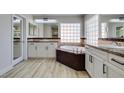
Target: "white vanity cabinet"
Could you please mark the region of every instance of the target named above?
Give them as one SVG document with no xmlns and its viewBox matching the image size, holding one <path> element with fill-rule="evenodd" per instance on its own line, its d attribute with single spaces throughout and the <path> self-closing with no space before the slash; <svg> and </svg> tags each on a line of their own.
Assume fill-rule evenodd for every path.
<svg viewBox="0 0 124 93">
<path fill-rule="evenodd" d="M 104 60 L 97 57 L 94 57 L 93 61 L 93 65 L 94 75 L 95 78 L 104 78 L 108 75 L 106 74 L 107 72 L 106 63 L 105 65 Z"/>
<path fill-rule="evenodd" d="M 33 42 L 29 42 L 28 45 L 28 57 L 31 58 L 55 58 L 56 53 L 57 43 L 55 42 L 47 42 L 49 43 L 45 42 L 39 42 L 35 43 Z"/>
<path fill-rule="evenodd" d="M 108 71 L 107 76 L 109 78 L 122 78 L 123 77 L 124 79 L 124 58 L 122 57 L 111 54 L 109 54 L 109 63 L 107 67 L 107 71 L 108 69 L 107 73 Z"/>
<path fill-rule="evenodd" d="M 93 65 L 92 58 L 91 54 L 87 51 L 86 52 L 85 58 L 86 56 L 85 60 L 86 58 L 85 62 L 86 60 L 85 64 L 85 68 L 87 71 L 91 76 L 91 77 L 95 76 L 93 74 Z"/>
<path fill-rule="evenodd" d="M 90 75 L 92 77 L 99 78 L 106 77 L 106 65 L 104 64 L 104 60 L 100 59 L 100 58 L 95 56 L 92 54 L 90 54 L 86 53 L 86 62 L 85 67 L 87 71 Z"/>
<path fill-rule="evenodd" d="M 37 43 L 37 58 L 47 58 L 48 47 L 49 43 Z"/>
<path fill-rule="evenodd" d="M 56 57 L 56 53 L 57 43 L 49 43 L 48 50 L 47 54 L 48 52 L 47 56 L 50 58 L 52 58 Z"/>
<path fill-rule="evenodd" d="M 110 78 L 122 78 L 123 77 L 124 79 L 124 75 L 123 74 L 124 72 L 122 72 L 118 71 L 117 68 L 112 68 L 111 66 L 107 66 L 107 77 Z"/>
<path fill-rule="evenodd" d="M 91 46 L 86 46 L 86 59 L 85 63 L 86 61 L 85 66 L 86 70 L 89 74 L 91 77 L 98 78 L 122 78 L 124 77 L 124 58 L 110 53 L 105 52 L 96 48 L 90 47 Z"/>
<path fill-rule="evenodd" d="M 99 78 L 106 77 L 106 65 L 104 63 L 105 60 L 100 57 L 101 55 L 98 53 L 100 52 L 98 52 L 94 49 L 90 47 L 86 47 L 86 60 L 85 67 L 87 71 L 90 75 L 92 77 Z M 96 56 L 99 55 L 100 55 L 100 56 Z M 98 55 L 95 55 L 96 54 Z"/>
<path fill-rule="evenodd" d="M 28 56 L 29 58 L 33 58 L 37 57 L 37 43 L 36 43 L 30 42 L 32 43 L 28 43 Z"/>
</svg>

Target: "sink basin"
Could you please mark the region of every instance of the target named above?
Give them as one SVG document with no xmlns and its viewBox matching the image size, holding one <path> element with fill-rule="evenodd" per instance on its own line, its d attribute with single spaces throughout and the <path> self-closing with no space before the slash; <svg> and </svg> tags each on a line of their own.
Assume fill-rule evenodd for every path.
<svg viewBox="0 0 124 93">
<path fill-rule="evenodd" d="M 124 47 L 122 46 L 109 45 L 100 45 L 99 47 L 103 48 L 114 49 L 124 50 Z"/>
</svg>

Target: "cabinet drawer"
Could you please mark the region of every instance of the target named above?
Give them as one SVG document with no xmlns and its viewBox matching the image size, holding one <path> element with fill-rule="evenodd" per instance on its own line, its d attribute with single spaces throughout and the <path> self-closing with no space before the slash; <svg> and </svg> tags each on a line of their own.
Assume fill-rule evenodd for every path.
<svg viewBox="0 0 124 93">
<path fill-rule="evenodd" d="M 95 55 L 103 59 L 104 60 L 108 60 L 108 53 L 100 50 L 92 47 L 86 46 L 86 51 L 87 51 L 93 54 L 94 55 Z"/>
<path fill-rule="evenodd" d="M 124 70 L 124 58 L 122 57 L 111 54 L 109 54 L 109 63 L 110 63 L 119 68 L 122 70 Z"/>
<path fill-rule="evenodd" d="M 93 51 L 93 53 L 104 60 L 107 60 L 108 58 L 108 53 L 94 48 Z"/>
</svg>

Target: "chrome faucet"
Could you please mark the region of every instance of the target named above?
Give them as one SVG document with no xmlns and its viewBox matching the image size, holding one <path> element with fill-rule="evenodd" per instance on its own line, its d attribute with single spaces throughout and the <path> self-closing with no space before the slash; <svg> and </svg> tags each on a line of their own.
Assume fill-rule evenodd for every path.
<svg viewBox="0 0 124 93">
<path fill-rule="evenodd" d="M 113 41 L 113 44 L 117 46 L 121 46 L 121 44 L 119 42 Z"/>
</svg>

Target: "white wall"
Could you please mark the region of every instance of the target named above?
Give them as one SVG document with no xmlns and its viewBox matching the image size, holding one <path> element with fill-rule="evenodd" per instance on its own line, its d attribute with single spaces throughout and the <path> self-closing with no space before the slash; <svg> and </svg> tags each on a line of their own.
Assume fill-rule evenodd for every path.
<svg viewBox="0 0 124 93">
<path fill-rule="evenodd" d="M 12 16 L 11 15 L 1 14 L 0 15 L 0 45 L 1 43 L 0 48 L 0 75 L 11 69 L 12 68 L 11 64 L 12 66 L 12 61 L 11 57 L 12 59 L 11 55 L 12 57 L 11 52 L 12 54 L 11 48 L 12 50 L 11 45 L 11 38 L 12 40 L 11 31 L 11 18 Z"/>
<path fill-rule="evenodd" d="M 84 35 L 84 30 L 83 26 L 84 26 L 83 22 L 84 22 L 83 16 L 79 15 L 36 15 L 32 18 L 36 19 L 37 18 L 48 18 L 55 19 L 59 22 L 57 23 L 80 23 L 81 25 L 81 37 L 85 36 Z"/>
<path fill-rule="evenodd" d="M 10 14 L 0 14 L 0 45 L 1 43 L 0 48 L 0 75 L 1 75 L 6 72 L 10 70 L 11 68 L 12 70 L 12 59 L 13 61 L 12 56 L 12 51 L 13 53 L 12 48 L 12 15 Z M 27 59 L 27 39 L 29 27 L 29 22 L 33 22 L 32 16 L 30 15 L 17 15 L 20 16 L 24 19 L 24 59 Z"/>
</svg>

